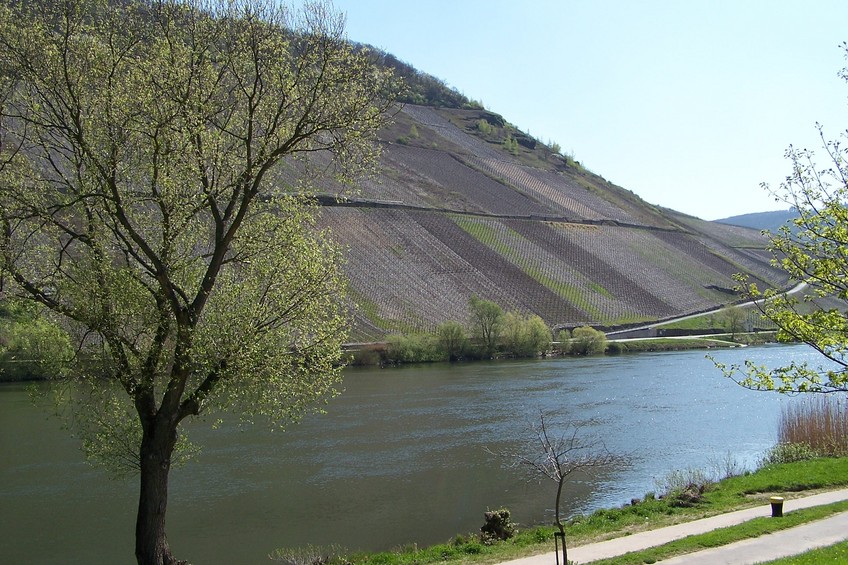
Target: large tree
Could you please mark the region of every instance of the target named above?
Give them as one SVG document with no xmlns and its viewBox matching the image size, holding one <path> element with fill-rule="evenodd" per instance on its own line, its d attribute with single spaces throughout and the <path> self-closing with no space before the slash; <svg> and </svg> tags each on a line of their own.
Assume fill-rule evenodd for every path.
<svg viewBox="0 0 848 565">
<path fill-rule="evenodd" d="M 848 130 L 834 140 L 828 139 L 818 125 L 823 157 L 810 150 L 790 147 L 785 154 L 792 167 L 791 172 L 773 195 L 797 209 L 799 217 L 770 236 L 770 247 L 776 264 L 782 267 L 792 279 L 806 284 L 806 296 L 801 299 L 774 289 L 762 290 L 742 277 L 743 288 L 749 297 L 755 300 L 763 315 L 777 325 L 779 340 L 805 342 L 818 351 L 827 362 L 815 365 L 793 362 L 788 366 L 772 369 L 746 362 L 744 366 L 720 366 L 727 375 L 746 387 L 759 390 L 776 390 L 789 393 L 806 392 L 827 393 L 848 391 L 848 149 L 843 144 L 848 138 Z M 848 81 L 848 67 L 839 73 L 842 78 Z M 848 43 L 841 47 L 848 53 Z"/>
<path fill-rule="evenodd" d="M 311 3 L 296 12 L 269 0 L 149 0 L 145 1 L 69 0 L 58 2 L 10 2 L 0 7 L 0 260 L 4 293 L 28 298 L 65 321 L 78 339 L 74 394 L 80 400 L 78 417 L 89 454 L 113 466 L 128 463 L 140 472 L 135 554 L 139 563 L 175 563 L 165 535 L 168 477 L 181 437 L 181 424 L 191 417 L 228 409 L 248 419 L 259 415 L 284 426 L 332 394 L 340 376 L 339 353 L 348 320 L 338 298 L 343 287 L 337 249 L 315 228 L 304 186 L 283 186 L 279 179 L 301 177 L 317 162 L 324 173 L 347 178 L 376 164 L 375 133 L 383 125 L 397 86 L 390 73 L 374 67 L 344 36 L 344 19 L 324 3 Z M 277 175 L 280 166 L 296 172 Z"/>
</svg>

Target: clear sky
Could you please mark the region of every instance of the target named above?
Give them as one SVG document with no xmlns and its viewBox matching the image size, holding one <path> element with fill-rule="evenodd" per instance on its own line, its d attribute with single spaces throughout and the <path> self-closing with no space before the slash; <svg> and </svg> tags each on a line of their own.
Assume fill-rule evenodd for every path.
<svg viewBox="0 0 848 565">
<path fill-rule="evenodd" d="M 818 149 L 817 121 L 832 138 L 848 129 L 848 85 L 836 75 L 847 63 L 840 45 L 848 39 L 848 0 L 713 0 L 417 0 L 333 0 L 336 10 L 346 13 L 348 39 L 371 44 L 440 79 L 542 141 L 554 141 L 592 171 L 640 195 L 649 202 L 708 219 L 785 208 L 759 186 L 763 181 L 777 187 L 790 170 L 783 151 L 790 145 Z"/>
</svg>

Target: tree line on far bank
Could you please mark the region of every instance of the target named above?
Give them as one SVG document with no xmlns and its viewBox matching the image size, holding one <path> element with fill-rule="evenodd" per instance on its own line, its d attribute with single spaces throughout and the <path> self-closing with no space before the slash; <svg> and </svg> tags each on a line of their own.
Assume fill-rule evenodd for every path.
<svg viewBox="0 0 848 565">
<path fill-rule="evenodd" d="M 434 332 L 389 336 L 385 345 L 355 351 L 349 361 L 356 365 L 393 364 L 477 360 L 499 358 L 530 358 L 545 355 L 588 355 L 605 353 L 609 345 L 604 333 L 588 326 L 557 331 L 556 340 L 549 327 L 539 316 L 504 310 L 494 302 L 473 296 L 469 302 L 469 324 L 465 325 L 457 321 L 448 321 L 438 326 Z M 6 299 L 0 301 L 0 381 L 21 381 L 43 379 L 60 375 L 74 353 L 69 337 L 59 326 L 40 315 L 34 305 Z"/>
<path fill-rule="evenodd" d="M 607 348 L 607 339 L 603 332 L 587 326 L 560 330 L 555 341 L 551 330 L 540 316 L 514 311 L 505 311 L 495 302 L 472 296 L 469 302 L 469 321 L 467 325 L 453 320 L 442 323 L 433 332 L 410 334 L 393 334 L 387 337 L 386 344 L 352 351 L 350 363 L 358 365 L 393 364 L 491 359 L 498 358 L 530 358 L 549 354 L 562 355 L 566 354 L 579 355 L 602 354 Z"/>
</svg>

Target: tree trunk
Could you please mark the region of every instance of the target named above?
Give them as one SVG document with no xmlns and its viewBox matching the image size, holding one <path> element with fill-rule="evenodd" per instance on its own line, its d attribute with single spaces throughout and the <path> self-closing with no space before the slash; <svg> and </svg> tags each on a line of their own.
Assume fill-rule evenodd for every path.
<svg viewBox="0 0 848 565">
<path fill-rule="evenodd" d="M 560 509 L 561 495 L 565 479 L 565 475 L 560 474 L 558 483 L 555 507 L 555 523 L 558 528 L 562 544 L 562 556 L 563 558 L 562 565 L 568 565 L 567 549 L 564 526 L 561 520 L 560 513 Z M 557 556 L 557 564 L 559 560 Z"/>
<path fill-rule="evenodd" d="M 176 430 L 169 426 L 150 425 L 145 427 L 144 433 L 140 449 L 140 484 L 139 501 L 136 526 L 136 557 L 139 565 L 174 565 L 178 563 L 171 554 L 165 532 L 165 520 L 167 504 L 169 471 L 171 463 L 171 457 L 176 441 Z"/>
</svg>

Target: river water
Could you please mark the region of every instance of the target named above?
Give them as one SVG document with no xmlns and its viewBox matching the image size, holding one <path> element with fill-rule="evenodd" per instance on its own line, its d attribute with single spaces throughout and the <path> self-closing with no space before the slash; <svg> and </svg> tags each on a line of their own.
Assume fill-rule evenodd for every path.
<svg viewBox="0 0 848 565">
<path fill-rule="evenodd" d="M 528 427 L 542 411 L 583 425 L 581 435 L 601 440 L 610 451 L 630 456 L 632 465 L 577 478 L 566 486 L 565 514 L 622 504 L 656 489 L 656 481 L 676 469 L 711 468 L 731 456 L 751 467 L 775 441 L 781 405 L 797 400 L 776 394 L 747 391 L 724 378 L 702 351 L 484 363 L 426 365 L 387 369 L 347 369 L 343 394 L 330 402 L 324 415 L 311 416 L 283 433 L 251 428 L 194 426 L 191 437 L 205 448 L 195 461 L 172 472 L 167 529 L 174 555 L 197 564 L 264 564 L 273 548 L 337 544 L 347 548 L 377 550 L 447 541 L 455 534 L 480 530 L 485 509 L 510 507 L 515 521 L 530 525 L 551 519 L 555 483 L 529 480 L 524 471 L 489 453 L 532 449 Z M 22 385 L 2 385 L 0 397 L 0 562 L 11 563 L 133 563 L 133 538 L 137 488 L 135 479 L 114 480 L 84 462 L 77 442 L 45 408 L 33 405 Z M 714 352 L 716 360 L 731 364 L 748 358 L 771 367 L 818 357 L 806 346 L 770 345 Z"/>
</svg>

